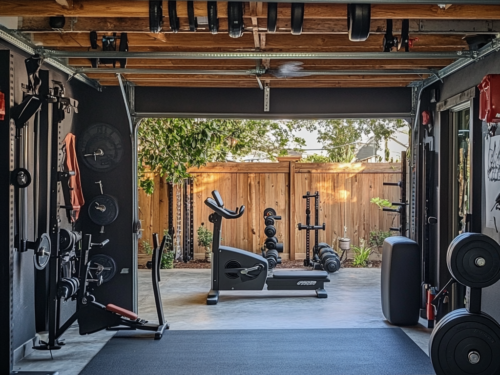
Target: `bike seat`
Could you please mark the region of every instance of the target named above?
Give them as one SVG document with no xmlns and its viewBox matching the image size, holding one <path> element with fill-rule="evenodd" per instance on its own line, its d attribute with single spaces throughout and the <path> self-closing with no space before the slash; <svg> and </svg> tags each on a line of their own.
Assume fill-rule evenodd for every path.
<svg viewBox="0 0 500 375">
<path fill-rule="evenodd" d="M 288 279 L 317 280 L 328 280 L 328 272 L 324 271 L 274 271 L 273 276 L 274 279 Z"/>
</svg>

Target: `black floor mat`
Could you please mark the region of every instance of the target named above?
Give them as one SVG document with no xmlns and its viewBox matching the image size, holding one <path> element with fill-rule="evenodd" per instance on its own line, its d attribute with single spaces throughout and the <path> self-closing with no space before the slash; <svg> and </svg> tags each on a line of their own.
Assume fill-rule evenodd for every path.
<svg viewBox="0 0 500 375">
<path fill-rule="evenodd" d="M 92 360 L 81 373 L 83 375 L 124 374 L 217 375 L 332 375 L 336 374 L 349 375 L 430 375 L 434 373 L 430 360 L 422 350 L 399 328 L 375 329 L 306 329 L 284 330 L 212 330 L 190 331 L 166 331 L 162 339 L 158 341 L 153 340 L 147 333 L 131 332 L 121 332 L 114 336 Z"/>
</svg>

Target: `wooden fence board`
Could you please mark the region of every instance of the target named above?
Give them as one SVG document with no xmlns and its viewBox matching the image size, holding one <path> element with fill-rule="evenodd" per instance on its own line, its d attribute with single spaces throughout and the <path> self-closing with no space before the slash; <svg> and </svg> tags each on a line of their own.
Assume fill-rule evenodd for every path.
<svg viewBox="0 0 500 375">
<path fill-rule="evenodd" d="M 382 211 L 369 201 L 376 196 L 399 203 L 400 193 L 398 188 L 383 185 L 383 181 L 392 182 L 400 181 L 401 164 L 383 164 L 367 163 L 345 164 L 309 164 L 292 161 L 284 161 L 277 163 L 213 163 L 199 169 L 190 170 L 194 179 L 193 185 L 194 259 L 201 259 L 205 258 L 204 249 L 197 245 L 197 229 L 203 223 L 212 231 L 214 226 L 207 220 L 211 212 L 203 201 L 211 195 L 212 190 L 219 190 L 226 206 L 231 209 L 243 205 L 247 206 L 245 213 L 239 220 L 223 220 L 221 244 L 259 253 L 265 238 L 263 212 L 266 207 L 273 207 L 282 218 L 276 225 L 278 239 L 284 243 L 283 259 L 303 259 L 305 255 L 305 231 L 297 231 L 297 224 L 306 220 L 305 210 L 306 202 L 302 197 L 307 191 L 320 193 L 320 207 L 319 222 L 326 224 L 326 231 L 320 231 L 319 241 L 335 245 L 338 238 L 344 236 L 344 225 L 347 225 L 347 234 L 353 245 L 358 245 L 360 238 L 369 240 L 370 231 L 379 230 L 388 231 L 390 226 L 399 227 L 398 215 Z M 152 233 L 156 232 L 161 234 L 167 228 L 168 208 L 167 184 L 155 175 L 155 192 L 150 197 L 139 189 L 139 213 L 143 226 L 143 239 L 151 243 Z M 174 228 L 176 228 L 176 193 L 174 187 Z M 311 199 L 311 222 L 314 223 L 314 200 Z M 311 249 L 314 244 L 314 233 L 311 231 Z M 290 254 L 291 242 L 295 251 Z"/>
</svg>

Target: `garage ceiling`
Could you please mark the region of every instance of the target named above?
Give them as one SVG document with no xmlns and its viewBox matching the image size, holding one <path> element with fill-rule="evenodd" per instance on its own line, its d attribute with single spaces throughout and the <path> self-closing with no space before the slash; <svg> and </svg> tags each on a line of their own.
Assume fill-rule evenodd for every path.
<svg viewBox="0 0 500 375">
<path fill-rule="evenodd" d="M 273 88 L 374 87 L 404 87 L 413 82 L 424 79 L 460 58 L 470 58 L 470 41 L 482 43 L 500 33 L 500 5 L 434 4 L 396 4 L 388 0 L 385 5 L 375 0 L 371 7 L 370 37 L 364 42 L 349 41 L 347 26 L 347 4 L 343 3 L 305 3 L 304 8 L 304 21 L 301 35 L 291 35 L 291 3 L 278 3 L 276 32 L 272 33 L 267 30 L 268 3 L 262 2 L 244 2 L 244 33 L 239 39 L 228 36 L 228 2 L 217 2 L 219 29 L 217 34 L 212 34 L 206 22 L 208 2 L 196 1 L 193 6 L 198 22 L 196 32 L 190 31 L 187 1 L 177 1 L 175 7 L 179 21 L 179 31 L 173 34 L 169 20 L 168 1 L 163 2 L 163 27 L 159 33 L 151 33 L 149 21 L 149 1 L 71 0 L 2 0 L 0 4 L 0 15 L 19 17 L 18 29 L 36 45 L 45 49 L 69 52 L 59 56 L 75 56 L 67 59 L 68 64 L 104 85 L 119 85 L 116 72 L 111 64 L 100 63 L 97 69 L 91 67 L 89 56 L 103 56 L 104 52 L 91 49 L 90 32 L 97 31 L 99 49 L 105 36 L 117 35 L 117 51 L 121 33 L 127 33 L 129 49 L 126 70 L 118 70 L 124 79 L 138 86 L 252 88 L 267 85 Z M 409 52 L 399 51 L 381 52 L 388 18 L 393 20 L 393 35 L 400 38 L 403 19 L 409 19 L 412 46 Z M 57 30 L 50 27 L 50 17 L 65 15 L 65 25 Z M 232 53 L 218 56 L 209 53 Z M 179 51 L 191 54 L 178 56 Z M 433 52 L 422 57 L 418 54 L 428 52 Z M 242 53 L 254 53 L 248 58 Z M 371 53 L 360 57 L 358 53 Z M 320 52 L 325 54 L 321 56 L 313 55 Z"/>
</svg>

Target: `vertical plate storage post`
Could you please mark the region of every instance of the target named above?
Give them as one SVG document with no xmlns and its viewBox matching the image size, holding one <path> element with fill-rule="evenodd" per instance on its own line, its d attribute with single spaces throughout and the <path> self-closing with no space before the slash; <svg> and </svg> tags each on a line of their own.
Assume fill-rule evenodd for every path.
<svg viewBox="0 0 500 375">
<path fill-rule="evenodd" d="M 8 374 L 12 371 L 13 361 L 13 329 L 12 325 L 13 315 L 13 264 L 14 242 L 14 188 L 10 184 L 10 172 L 14 167 L 14 152 L 13 148 L 14 136 L 14 124 L 10 124 L 10 109 L 14 104 L 14 57 L 9 50 L 2 50 L 0 54 L 0 91 L 4 94 L 5 106 L 5 114 L 4 119 L 0 121 L 0 197 L 1 201 L 0 220 L 0 226 L 3 230 L 0 242 L 0 281 L 0 293 L 3 302 L 0 307 L 0 349 L 0 373 Z M 9 228 L 8 233 L 5 229 Z"/>
</svg>

